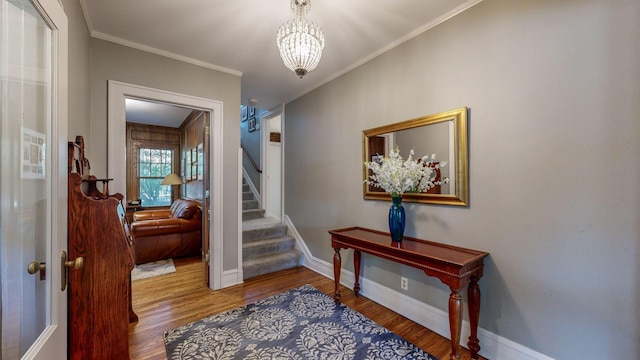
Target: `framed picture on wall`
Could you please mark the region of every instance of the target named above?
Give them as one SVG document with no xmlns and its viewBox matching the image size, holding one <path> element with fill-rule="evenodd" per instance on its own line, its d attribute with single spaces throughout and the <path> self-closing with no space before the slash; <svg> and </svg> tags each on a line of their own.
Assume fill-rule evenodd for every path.
<svg viewBox="0 0 640 360">
<path fill-rule="evenodd" d="M 255 131 L 256 129 L 256 119 L 255 117 L 251 117 L 249 120 L 248 127 L 248 131 L 251 132 Z"/>
<path fill-rule="evenodd" d="M 186 182 L 185 169 L 185 165 L 184 167 L 185 161 L 184 155 L 185 153 L 183 149 L 181 159 L 180 161 L 183 163 L 180 165 L 180 176 L 184 184 L 185 180 Z"/>
<path fill-rule="evenodd" d="M 242 105 L 241 106 L 241 122 L 243 122 L 247 121 L 248 117 L 248 108 L 246 106 Z"/>
<path fill-rule="evenodd" d="M 204 158 L 203 145 L 201 142 L 197 147 L 197 180 L 203 180 Z"/>
<path fill-rule="evenodd" d="M 191 150 L 187 150 L 185 153 L 184 165 L 185 171 L 185 177 L 186 181 L 190 181 L 192 179 L 191 174 Z"/>
<path fill-rule="evenodd" d="M 255 107 L 251 107 L 249 108 L 249 112 L 248 116 L 250 117 L 254 117 L 255 115 L 256 108 Z"/>
<path fill-rule="evenodd" d="M 191 149 L 191 179 L 193 180 L 197 180 L 198 166 L 198 162 L 197 147 L 195 147 Z"/>
</svg>

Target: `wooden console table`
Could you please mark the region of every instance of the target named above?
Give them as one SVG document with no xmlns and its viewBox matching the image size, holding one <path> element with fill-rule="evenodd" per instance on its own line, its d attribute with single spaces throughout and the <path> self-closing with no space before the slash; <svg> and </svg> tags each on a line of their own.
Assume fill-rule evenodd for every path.
<svg viewBox="0 0 640 360">
<path fill-rule="evenodd" d="M 341 297 L 339 286 L 341 269 L 340 248 L 352 248 L 354 252 L 354 261 L 355 281 L 353 290 L 358 297 L 360 290 L 359 280 L 361 257 L 361 252 L 363 252 L 396 262 L 423 270 L 427 275 L 436 277 L 449 287 L 451 291 L 448 304 L 452 351 L 449 359 L 454 360 L 460 359 L 459 346 L 461 334 L 462 317 L 460 292 L 468 285 L 468 306 L 470 326 L 470 334 L 468 344 L 472 359 L 477 359 L 480 348 L 477 332 L 480 308 L 480 289 L 477 283 L 483 272 L 483 259 L 489 253 L 408 237 L 404 237 L 402 242 L 392 242 L 389 233 L 382 232 L 360 227 L 352 227 L 340 229 L 330 230 L 332 245 L 335 251 L 333 263 L 335 287 L 334 300 L 338 303 Z"/>
</svg>

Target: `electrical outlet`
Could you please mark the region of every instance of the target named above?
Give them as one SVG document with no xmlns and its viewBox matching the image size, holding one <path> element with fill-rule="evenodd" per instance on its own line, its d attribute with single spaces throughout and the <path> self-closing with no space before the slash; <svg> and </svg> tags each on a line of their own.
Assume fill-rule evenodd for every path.
<svg viewBox="0 0 640 360">
<path fill-rule="evenodd" d="M 408 279 L 405 277 L 401 277 L 401 284 L 400 282 L 401 289 L 406 290 L 408 290 Z"/>
</svg>

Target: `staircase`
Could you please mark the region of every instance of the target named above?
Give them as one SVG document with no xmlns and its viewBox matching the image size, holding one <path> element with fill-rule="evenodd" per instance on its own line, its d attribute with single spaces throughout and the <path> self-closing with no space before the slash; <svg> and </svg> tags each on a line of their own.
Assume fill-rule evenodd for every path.
<svg viewBox="0 0 640 360">
<path fill-rule="evenodd" d="M 279 220 L 271 217 L 264 217 L 265 210 L 258 208 L 258 203 L 248 185 L 243 181 L 243 262 L 243 278 L 246 279 L 298 266 L 300 262 L 301 252 L 295 248 L 295 239 L 287 235 L 288 227 Z"/>
</svg>

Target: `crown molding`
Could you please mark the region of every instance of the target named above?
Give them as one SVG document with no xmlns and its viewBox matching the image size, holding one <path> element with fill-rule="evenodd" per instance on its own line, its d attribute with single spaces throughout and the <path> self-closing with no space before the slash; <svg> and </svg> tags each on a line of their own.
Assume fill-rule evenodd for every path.
<svg viewBox="0 0 640 360">
<path fill-rule="evenodd" d="M 470 0 L 448 12 L 391 43 L 383 47 L 345 68 L 329 76 L 322 81 L 304 90 L 294 94 L 292 98 L 286 101 L 286 103 L 293 101 L 314 90 L 330 82 L 354 69 L 385 53 L 402 44 L 431 29 L 457 15 L 482 2 L 484 0 Z"/>
<path fill-rule="evenodd" d="M 94 38 L 103 40 L 151 53 L 176 60 L 198 66 L 214 70 L 241 77 L 244 74 L 238 70 L 224 67 L 202 61 L 174 53 L 138 43 L 110 35 L 94 30 L 89 13 L 87 9 L 86 0 L 79 0 L 83 14 L 90 36 Z"/>
<path fill-rule="evenodd" d="M 214 70 L 241 77 L 243 74 L 241 71 L 220 66 L 184 56 L 174 53 L 138 43 L 92 30 L 90 32 L 91 37 L 111 42 L 143 51 L 151 53 L 169 58 L 194 65 Z"/>
</svg>

